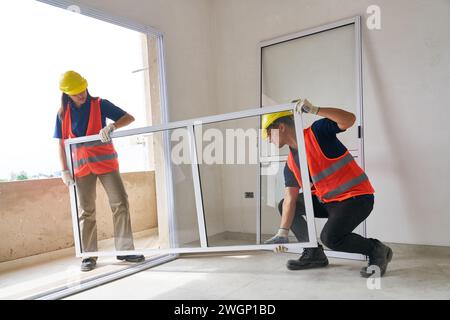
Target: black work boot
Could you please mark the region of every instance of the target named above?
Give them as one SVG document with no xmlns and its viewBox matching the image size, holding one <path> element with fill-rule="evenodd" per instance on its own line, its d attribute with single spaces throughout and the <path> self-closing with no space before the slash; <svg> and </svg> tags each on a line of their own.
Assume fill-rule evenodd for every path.
<svg viewBox="0 0 450 320">
<path fill-rule="evenodd" d="M 146 258 L 142 255 L 128 255 L 124 256 L 117 256 L 117 259 L 123 261 L 123 260 L 129 262 L 135 262 L 135 263 L 144 261 L 145 259 Z"/>
<path fill-rule="evenodd" d="M 81 267 L 81 271 L 85 272 L 90 271 L 94 269 L 96 265 L 96 258 L 91 257 L 89 258 L 83 259 L 82 262 Z"/>
<path fill-rule="evenodd" d="M 377 272 L 373 269 L 377 267 L 379 268 L 380 277 L 384 275 L 387 269 L 388 263 L 392 260 L 393 254 L 392 249 L 382 243 L 378 240 L 374 239 L 373 241 L 375 246 L 373 251 L 369 258 L 368 266 L 361 269 L 360 274 L 362 277 L 367 278 L 371 276 Z"/>
<path fill-rule="evenodd" d="M 288 270 L 299 270 L 315 268 L 326 267 L 328 264 L 328 260 L 323 250 L 323 248 L 320 244 L 318 248 L 305 248 L 300 258 L 296 260 L 288 260 L 287 265 Z"/>
</svg>

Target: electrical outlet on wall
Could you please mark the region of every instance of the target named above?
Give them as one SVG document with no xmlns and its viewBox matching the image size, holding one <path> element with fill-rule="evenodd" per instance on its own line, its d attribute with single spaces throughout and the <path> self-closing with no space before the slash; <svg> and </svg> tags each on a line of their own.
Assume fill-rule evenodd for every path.
<svg viewBox="0 0 450 320">
<path fill-rule="evenodd" d="M 245 192 L 245 198 L 247 199 L 254 198 L 254 192 Z"/>
</svg>

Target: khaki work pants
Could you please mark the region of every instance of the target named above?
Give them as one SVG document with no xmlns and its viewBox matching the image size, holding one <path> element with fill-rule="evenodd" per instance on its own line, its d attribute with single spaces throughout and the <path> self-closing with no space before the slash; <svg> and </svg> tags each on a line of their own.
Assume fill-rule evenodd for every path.
<svg viewBox="0 0 450 320">
<path fill-rule="evenodd" d="M 97 234 L 96 211 L 95 200 L 96 202 L 96 187 L 97 177 L 99 178 L 107 194 L 112 212 L 114 229 L 115 245 L 116 250 L 124 251 L 125 250 L 134 250 L 133 238 L 130 219 L 128 198 L 119 171 L 113 172 L 101 175 L 90 174 L 80 178 L 76 178 L 76 185 L 79 204 L 79 216 L 81 236 L 82 248 L 82 252 L 94 252 L 98 251 L 97 244 Z"/>
</svg>

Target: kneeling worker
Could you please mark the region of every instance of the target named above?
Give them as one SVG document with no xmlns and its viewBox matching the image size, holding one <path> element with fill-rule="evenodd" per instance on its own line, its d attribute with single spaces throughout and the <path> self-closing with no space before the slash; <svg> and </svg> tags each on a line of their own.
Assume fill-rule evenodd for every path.
<svg viewBox="0 0 450 320">
<path fill-rule="evenodd" d="M 322 243 L 330 249 L 343 252 L 364 254 L 369 257 L 369 266 L 377 266 L 380 270 L 381 277 L 386 272 L 387 266 L 393 255 L 392 250 L 378 240 L 366 238 L 351 232 L 370 215 L 374 204 L 374 191 L 366 174 L 357 164 L 347 149 L 339 140 L 336 135 L 350 128 L 355 122 L 355 114 L 336 108 L 320 108 L 313 105 L 306 99 L 299 99 L 297 106 L 304 112 L 324 117 L 304 130 L 305 145 L 313 197 L 313 205 L 315 217 L 328 219 L 320 236 Z M 281 217 L 280 227 L 276 235 L 264 243 L 268 244 L 280 244 L 288 242 L 288 231 L 292 230 L 299 242 L 308 242 L 307 224 L 304 218 L 305 210 L 303 195 L 298 193 L 302 185 L 299 164 L 298 150 L 294 121 L 292 112 L 287 111 L 264 115 L 262 120 L 263 136 L 280 148 L 288 144 L 290 150 L 287 163 L 284 169 L 285 185 L 284 199 L 280 203 L 278 207 Z M 320 244 L 317 248 L 305 248 L 300 258 L 296 260 L 288 260 L 287 269 L 296 270 L 323 267 L 328 266 L 328 260 Z M 373 273 L 369 267 L 364 267 L 360 272 L 361 276 L 370 277 Z"/>
</svg>

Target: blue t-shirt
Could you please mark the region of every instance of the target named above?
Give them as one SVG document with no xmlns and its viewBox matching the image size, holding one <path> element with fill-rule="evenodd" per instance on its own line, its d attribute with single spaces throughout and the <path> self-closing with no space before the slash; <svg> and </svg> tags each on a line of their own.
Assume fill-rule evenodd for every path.
<svg viewBox="0 0 450 320">
<path fill-rule="evenodd" d="M 317 140 L 320 147 L 325 156 L 329 158 L 336 158 L 341 156 L 348 150 L 339 140 L 336 135 L 339 133 L 343 132 L 346 130 L 341 130 L 338 126 L 336 122 L 326 118 L 324 118 L 314 122 L 311 127 L 314 135 Z M 286 187 L 294 187 L 299 188 L 299 185 L 297 181 L 293 172 L 289 168 L 286 163 L 284 168 L 284 172 L 285 184 Z M 291 149 L 292 154 L 293 152 L 294 159 L 299 166 L 299 158 L 297 149 Z"/>
<path fill-rule="evenodd" d="M 87 129 L 89 121 L 90 111 L 90 105 L 91 99 L 89 96 L 86 101 L 80 108 L 76 108 L 72 101 L 70 101 L 70 107 L 72 127 L 72 132 L 78 137 L 85 136 Z M 126 114 L 126 112 L 109 101 L 105 99 L 101 99 L 100 107 L 101 113 L 102 127 L 106 127 L 106 118 L 116 121 L 118 120 Z M 56 124 L 54 134 L 54 138 L 62 139 L 61 120 L 57 114 Z"/>
</svg>

